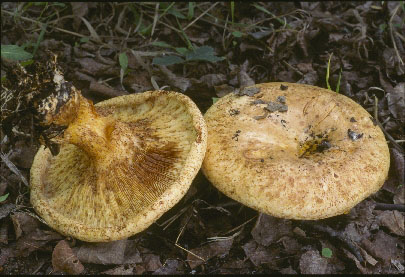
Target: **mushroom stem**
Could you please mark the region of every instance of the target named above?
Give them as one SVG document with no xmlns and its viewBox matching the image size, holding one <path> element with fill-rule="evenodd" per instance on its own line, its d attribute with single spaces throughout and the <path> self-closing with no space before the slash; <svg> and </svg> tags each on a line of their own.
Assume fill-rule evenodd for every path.
<svg viewBox="0 0 405 277">
<path fill-rule="evenodd" d="M 62 143 L 69 143 L 75 145 L 85 152 L 90 157 L 95 161 L 101 161 L 110 160 L 111 155 L 117 156 L 117 146 L 123 143 L 128 146 L 128 141 L 126 141 L 123 130 L 129 128 L 125 123 L 103 116 L 96 112 L 93 103 L 79 94 L 77 113 L 73 120 L 69 124 L 63 135 Z M 132 138 L 131 140 L 132 144 L 131 147 L 137 147 L 138 143 Z M 122 154 L 122 151 L 118 151 L 118 155 Z M 119 132 L 121 136 L 114 135 Z"/>
</svg>

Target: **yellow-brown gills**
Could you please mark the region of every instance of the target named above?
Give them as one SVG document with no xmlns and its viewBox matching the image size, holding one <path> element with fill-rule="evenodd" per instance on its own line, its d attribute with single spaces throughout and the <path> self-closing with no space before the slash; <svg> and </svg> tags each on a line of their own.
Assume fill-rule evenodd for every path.
<svg viewBox="0 0 405 277">
<path fill-rule="evenodd" d="M 345 213 L 369 195 L 376 192 L 383 185 L 388 173 L 390 160 L 388 147 L 383 134 L 379 127 L 374 124 L 370 114 L 359 105 L 347 97 L 329 90 L 307 85 L 275 82 L 256 85 L 239 92 L 229 94 L 217 101 L 206 113 L 204 117 L 208 128 L 208 146 L 202 169 L 204 173 L 214 186 L 228 196 L 252 208 L 273 216 L 292 219 L 321 219 Z"/>
<path fill-rule="evenodd" d="M 163 91 L 151 91 L 143 93 L 117 97 L 94 105 L 79 94 L 77 114 L 69 124 L 62 137 L 56 139 L 61 145 L 59 154 L 53 157 L 49 150 L 41 147 L 36 156 L 31 171 L 31 203 L 40 216 L 53 228 L 64 234 L 86 241 L 111 241 L 128 237 L 145 229 L 179 201 L 186 192 L 200 167 L 205 153 L 207 131 L 202 115 L 194 103 L 186 96 L 179 93 Z M 64 122 L 64 117 L 55 118 L 56 122 Z M 67 112 L 67 119 L 72 120 L 72 113 Z"/>
</svg>

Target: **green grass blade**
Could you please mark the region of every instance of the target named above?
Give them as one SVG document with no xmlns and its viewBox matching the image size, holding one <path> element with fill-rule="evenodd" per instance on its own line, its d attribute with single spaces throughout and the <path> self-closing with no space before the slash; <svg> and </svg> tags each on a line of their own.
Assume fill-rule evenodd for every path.
<svg viewBox="0 0 405 277">
<path fill-rule="evenodd" d="M 230 6 L 231 4 L 231 16 L 232 24 L 234 24 L 234 5 L 235 5 L 234 1 L 231 1 Z"/>
<path fill-rule="evenodd" d="M 338 81 L 336 89 L 336 93 L 339 93 L 341 79 L 342 73 L 342 68 L 341 68 L 338 79 Z"/>
<path fill-rule="evenodd" d="M 329 58 L 327 66 L 326 77 L 326 84 L 328 89 L 331 90 L 331 88 L 329 82 L 330 66 L 330 62 L 333 55 L 333 53 L 332 53 Z"/>
<path fill-rule="evenodd" d="M 8 192 L 7 194 L 0 196 L 0 203 L 4 201 L 8 198 L 9 194 Z"/>
<path fill-rule="evenodd" d="M 191 43 L 191 42 L 185 32 L 184 32 L 182 27 L 179 21 L 178 22 L 178 18 L 176 16 L 176 20 L 182 35 L 186 41 L 187 45 L 190 50 L 194 50 L 194 48 Z"/>
<path fill-rule="evenodd" d="M 40 44 L 43 40 L 45 32 L 46 32 L 47 24 L 48 23 L 45 23 L 41 25 L 41 31 L 36 43 L 34 47 L 33 55 L 34 57 L 38 49 Z"/>
<path fill-rule="evenodd" d="M 188 5 L 188 12 L 187 19 L 190 20 L 194 17 L 195 2 L 189 2 Z"/>
</svg>

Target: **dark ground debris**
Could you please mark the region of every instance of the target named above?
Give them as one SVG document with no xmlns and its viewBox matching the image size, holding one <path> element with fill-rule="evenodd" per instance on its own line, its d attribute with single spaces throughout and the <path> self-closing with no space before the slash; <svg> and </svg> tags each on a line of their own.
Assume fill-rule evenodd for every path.
<svg viewBox="0 0 405 277">
<path fill-rule="evenodd" d="M 236 2 L 216 3 L 212 2 L 178 3 L 104 3 L 1 2 L 1 45 L 25 45 L 25 50 L 40 60 L 48 49 L 57 54 L 66 78 L 94 102 L 121 95 L 156 89 L 178 90 L 192 98 L 203 113 L 211 106 L 214 99 L 237 89 L 249 95 L 257 92 L 243 89 L 256 83 L 279 81 L 309 84 L 332 89 L 351 98 L 363 106 L 384 130 L 391 152 L 391 167 L 388 178 L 381 190 L 358 205 L 347 214 L 309 223 L 279 219 L 260 214 L 222 195 L 199 173 L 184 199 L 145 231 L 122 241 L 107 243 L 87 243 L 64 237 L 47 227 L 35 213 L 29 202 L 29 169 L 38 146 L 32 138 L 31 119 L 23 120 L 11 129 L 15 139 L 11 142 L 1 133 L 0 197 L 9 195 L 0 205 L 0 274 L 142 274 L 321 273 L 405 274 L 404 247 L 404 212 L 405 70 L 405 2 L 378 1 L 374 2 L 328 2 Z M 3 80 L 4 68 L 11 62 L 2 55 L 1 74 Z M 361 135 L 350 132 L 351 139 L 361 139 Z M 2 117 L 4 112 L 6 99 L 2 97 Z M 122 52 L 128 63 L 120 59 Z M 329 79 L 325 76 L 329 65 Z M 280 99 L 276 104 L 285 105 Z"/>
</svg>

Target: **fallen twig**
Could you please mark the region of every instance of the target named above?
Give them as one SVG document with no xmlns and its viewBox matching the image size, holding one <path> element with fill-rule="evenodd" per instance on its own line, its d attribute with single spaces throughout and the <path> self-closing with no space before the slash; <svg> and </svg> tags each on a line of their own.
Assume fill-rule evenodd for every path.
<svg viewBox="0 0 405 277">
<path fill-rule="evenodd" d="M 21 173 L 18 169 L 9 159 L 7 154 L 0 153 L 0 155 L 1 159 L 14 174 L 17 175 L 26 186 L 29 187 L 29 185 L 26 179 Z"/>
<path fill-rule="evenodd" d="M 373 209 L 380 210 L 397 210 L 401 212 L 405 212 L 405 205 L 403 204 L 398 204 L 380 203 L 376 203 L 375 208 Z"/>
<path fill-rule="evenodd" d="M 401 5 L 399 2 L 393 13 L 389 21 L 389 25 L 390 35 L 394 49 L 396 53 L 398 59 L 402 66 L 404 63 L 402 59 L 401 60 L 401 55 L 399 53 L 393 33 L 393 25 L 392 23 L 393 19 L 398 11 Z"/>
<path fill-rule="evenodd" d="M 397 150 L 402 154 L 404 154 L 404 150 L 402 148 L 395 140 L 384 128 L 380 122 L 378 118 L 378 99 L 374 94 L 374 118 L 376 122 L 376 123 L 380 128 L 388 139 Z"/>
<path fill-rule="evenodd" d="M 307 221 L 301 221 L 300 223 L 304 226 L 308 227 L 320 232 L 325 233 L 331 237 L 332 238 L 338 239 L 339 241 L 343 242 L 346 247 L 353 253 L 361 264 L 364 260 L 359 249 L 356 244 L 344 236 L 342 232 L 334 230 L 331 227 L 318 224 L 318 223 Z"/>
</svg>

